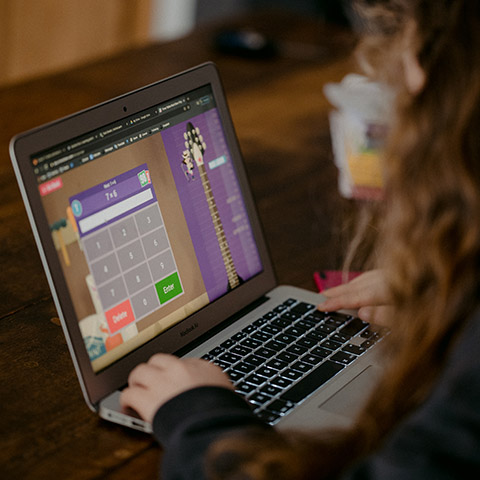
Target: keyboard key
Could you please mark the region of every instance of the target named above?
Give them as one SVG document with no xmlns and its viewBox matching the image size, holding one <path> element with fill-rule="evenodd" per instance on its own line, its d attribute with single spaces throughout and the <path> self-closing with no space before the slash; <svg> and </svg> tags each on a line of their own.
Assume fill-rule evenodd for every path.
<svg viewBox="0 0 480 480">
<path fill-rule="evenodd" d="M 297 300 L 295 299 L 290 298 L 283 302 L 283 304 L 289 307 L 297 303 Z"/>
<path fill-rule="evenodd" d="M 298 358 L 298 354 L 296 354 L 284 351 L 277 355 L 277 359 L 284 361 L 288 363 L 292 363 L 294 361 Z"/>
<path fill-rule="evenodd" d="M 230 351 L 231 353 L 243 356 L 246 356 L 252 352 L 252 349 L 240 345 L 236 345 L 230 349 Z"/>
<path fill-rule="evenodd" d="M 366 340 L 360 345 L 364 348 L 367 349 L 374 345 L 376 343 L 375 340 Z"/>
<path fill-rule="evenodd" d="M 281 372 L 281 376 L 292 380 L 298 380 L 302 375 L 302 373 L 296 370 L 294 370 L 290 368 L 287 369 Z"/>
<path fill-rule="evenodd" d="M 326 325 L 330 325 L 334 327 L 335 329 L 344 324 L 345 322 L 340 320 L 329 317 L 325 319 L 324 322 Z"/>
<path fill-rule="evenodd" d="M 255 373 L 246 376 L 244 381 L 253 385 L 258 386 L 262 385 L 266 380 L 265 378 L 260 376 Z"/>
<path fill-rule="evenodd" d="M 244 377 L 244 374 L 240 372 L 233 370 L 230 369 L 226 371 L 232 382 L 234 382 L 234 383 L 238 381 Z"/>
<path fill-rule="evenodd" d="M 255 340 L 251 338 L 246 338 L 240 342 L 240 345 L 253 349 L 260 347 L 262 344 L 262 342 Z"/>
<path fill-rule="evenodd" d="M 344 352 L 356 355 L 360 355 L 366 351 L 366 349 L 362 346 L 355 345 L 351 344 L 348 344 L 341 350 L 344 351 Z"/>
<path fill-rule="evenodd" d="M 246 374 L 252 372 L 255 368 L 255 366 L 247 363 L 245 362 L 241 362 L 234 365 L 233 368 L 235 370 Z"/>
<path fill-rule="evenodd" d="M 251 335 L 251 338 L 262 342 L 266 342 L 270 340 L 273 336 L 273 334 L 266 333 L 264 332 L 258 331 Z"/>
<path fill-rule="evenodd" d="M 278 395 L 282 390 L 282 389 L 278 387 L 267 383 L 262 387 L 258 390 L 264 393 L 273 397 L 274 396 Z"/>
<path fill-rule="evenodd" d="M 267 410 L 260 410 L 259 412 L 255 412 L 256 415 L 263 421 L 270 424 L 276 421 L 281 415 L 271 412 Z"/>
<path fill-rule="evenodd" d="M 276 341 L 281 342 L 285 344 L 289 344 L 293 343 L 296 339 L 296 337 L 292 335 L 282 334 L 284 333 L 277 335 L 275 338 Z"/>
<path fill-rule="evenodd" d="M 249 334 L 256 330 L 258 328 L 255 325 L 251 324 L 241 330 L 243 332 L 247 334 Z"/>
<path fill-rule="evenodd" d="M 260 331 L 271 335 L 275 335 L 282 331 L 282 328 L 279 327 L 275 325 L 269 324 L 264 326 L 263 326 Z"/>
<path fill-rule="evenodd" d="M 255 355 L 265 358 L 272 358 L 277 353 L 273 350 L 268 348 L 262 347 L 261 347 L 255 351 Z"/>
<path fill-rule="evenodd" d="M 303 315 L 316 309 L 315 305 L 303 302 L 301 302 L 291 308 L 291 311 L 297 313 L 301 315 Z"/>
<path fill-rule="evenodd" d="M 291 321 L 283 318 L 277 318 L 273 320 L 272 320 L 271 324 L 279 327 L 283 329 L 291 325 Z"/>
<path fill-rule="evenodd" d="M 311 348 L 317 345 L 318 343 L 317 341 L 311 338 L 305 337 L 304 338 L 300 338 L 297 342 L 297 345 L 308 348 Z"/>
<path fill-rule="evenodd" d="M 316 325 L 316 323 L 305 319 L 302 319 L 295 322 L 295 326 L 297 326 L 305 329 L 308 330 L 312 328 Z"/>
<path fill-rule="evenodd" d="M 330 338 L 335 341 L 342 343 L 345 343 L 350 340 L 351 337 L 349 335 L 345 335 L 337 332 L 338 333 L 332 334 Z"/>
<path fill-rule="evenodd" d="M 325 357 L 329 356 L 332 352 L 332 351 L 322 347 L 314 347 L 316 348 L 312 349 L 310 353 L 317 355 L 321 357 Z"/>
<path fill-rule="evenodd" d="M 222 348 L 227 349 L 231 347 L 231 346 L 235 344 L 235 342 L 232 338 L 228 339 L 219 346 L 224 347 Z"/>
<path fill-rule="evenodd" d="M 307 339 L 308 338 L 310 338 L 317 341 L 318 342 L 327 338 L 327 334 L 325 333 L 320 332 L 316 331 L 311 331 L 306 334 Z"/>
<path fill-rule="evenodd" d="M 301 401 L 334 376 L 344 368 L 343 365 L 327 360 L 305 377 L 302 379 L 295 385 L 281 395 L 282 399 L 296 403 Z"/>
<path fill-rule="evenodd" d="M 212 361 L 216 358 L 212 355 L 210 354 L 206 354 L 201 357 L 201 358 L 208 361 Z"/>
<path fill-rule="evenodd" d="M 331 358 L 333 361 L 347 365 L 357 358 L 357 356 L 352 354 L 347 353 L 342 351 L 335 353 Z"/>
<path fill-rule="evenodd" d="M 252 323 L 255 327 L 259 327 L 267 323 L 269 319 L 263 317 L 256 320 Z"/>
<path fill-rule="evenodd" d="M 262 405 L 272 399 L 271 398 L 271 397 L 260 392 L 256 392 L 247 397 L 247 400 L 251 403 L 258 405 Z"/>
<path fill-rule="evenodd" d="M 271 341 L 265 344 L 265 347 L 273 350 L 277 352 L 282 350 L 285 348 L 285 344 L 274 340 Z"/>
<path fill-rule="evenodd" d="M 225 370 L 232 366 L 231 365 L 230 363 L 224 362 L 218 359 L 215 359 L 213 362 L 214 364 L 218 366 L 224 370 Z"/>
<path fill-rule="evenodd" d="M 315 331 L 328 334 L 334 331 L 336 328 L 335 326 L 324 324 L 326 323 L 323 323 L 315 327 Z"/>
<path fill-rule="evenodd" d="M 209 354 L 215 357 L 216 357 L 221 354 L 221 353 L 225 351 L 225 349 L 219 346 L 210 351 Z"/>
<path fill-rule="evenodd" d="M 238 383 L 235 388 L 235 389 L 237 392 L 242 394 L 245 395 L 252 392 L 256 389 L 256 386 L 247 383 L 243 381 L 243 382 Z"/>
<path fill-rule="evenodd" d="M 273 412 L 273 413 L 284 414 L 291 410 L 295 405 L 293 402 L 281 400 L 276 400 L 267 406 L 267 410 Z"/>
<path fill-rule="evenodd" d="M 260 367 L 256 372 L 257 374 L 266 378 L 270 378 L 274 376 L 278 373 L 277 370 L 274 369 L 269 367 Z"/>
<path fill-rule="evenodd" d="M 318 311 L 313 311 L 315 312 L 312 312 L 304 318 L 306 319 L 313 322 L 317 324 L 322 321 L 325 320 L 326 316 L 326 313 Z"/>
<path fill-rule="evenodd" d="M 231 337 L 233 340 L 238 341 L 239 341 L 246 337 L 248 335 L 244 332 L 240 331 Z"/>
<path fill-rule="evenodd" d="M 363 338 L 369 339 L 373 336 L 375 332 L 372 331 L 371 328 L 367 328 L 367 329 L 363 331 L 360 335 Z"/>
<path fill-rule="evenodd" d="M 245 362 L 253 365 L 256 367 L 260 366 L 260 365 L 264 364 L 265 360 L 265 359 L 253 354 L 248 356 L 244 359 Z"/>
<path fill-rule="evenodd" d="M 283 388 L 287 387 L 293 383 L 293 381 L 289 379 L 279 376 L 277 376 L 270 381 L 270 384 Z"/>
<path fill-rule="evenodd" d="M 288 363 L 286 362 L 275 358 L 267 363 L 267 366 L 274 369 L 278 370 L 278 371 L 283 369 L 287 367 L 288 365 Z"/>
<path fill-rule="evenodd" d="M 290 345 L 286 350 L 290 353 L 292 353 L 296 355 L 301 355 L 307 352 L 308 349 L 305 347 L 298 345 Z"/>
<path fill-rule="evenodd" d="M 286 320 L 290 323 L 301 318 L 301 315 L 297 313 L 293 312 L 284 312 L 280 317 L 280 318 Z"/>
<path fill-rule="evenodd" d="M 264 315 L 263 315 L 262 319 L 264 320 L 270 320 L 278 316 L 275 312 L 271 311 L 269 312 L 268 312 Z M 267 323 L 265 321 L 261 324 Z"/>
<path fill-rule="evenodd" d="M 313 365 L 300 361 L 298 361 L 291 366 L 291 368 L 300 372 L 304 374 L 309 372 L 313 367 Z"/>
<path fill-rule="evenodd" d="M 230 364 L 233 364 L 241 360 L 241 356 L 239 355 L 233 354 L 229 352 L 226 352 L 220 356 L 219 359 L 220 360 Z"/>
<path fill-rule="evenodd" d="M 301 356 L 301 361 L 304 362 L 308 363 L 312 365 L 316 365 L 322 362 L 324 359 L 323 357 L 312 354 L 307 354 L 302 357 Z"/>
<path fill-rule="evenodd" d="M 360 332 L 364 329 L 369 325 L 368 323 L 363 321 L 356 317 L 354 317 L 347 325 L 341 328 L 340 332 L 346 335 L 354 336 L 355 335 Z"/>
<path fill-rule="evenodd" d="M 290 327 L 286 329 L 284 333 L 288 335 L 291 335 L 295 337 L 299 337 L 303 335 L 306 331 L 307 330 L 300 328 L 302 327 L 293 326 L 295 327 Z"/>
<path fill-rule="evenodd" d="M 326 339 L 328 340 L 324 340 L 320 345 L 321 347 L 326 348 L 332 350 L 336 350 L 342 346 L 342 344 L 338 342 L 332 341 L 334 340 Z"/>
<path fill-rule="evenodd" d="M 334 322 L 338 326 L 337 327 L 347 323 L 352 318 L 354 318 L 350 315 L 343 314 L 336 312 L 329 312 L 326 316 L 329 322 Z"/>
</svg>

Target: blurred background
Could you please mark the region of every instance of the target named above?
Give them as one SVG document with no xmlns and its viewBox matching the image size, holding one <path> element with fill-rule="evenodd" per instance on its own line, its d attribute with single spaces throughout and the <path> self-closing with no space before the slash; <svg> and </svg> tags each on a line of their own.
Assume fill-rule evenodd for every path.
<svg viewBox="0 0 480 480">
<path fill-rule="evenodd" d="M 322 21 L 348 26 L 348 0 L 0 0 L 0 87 L 8 85 L 101 59 L 133 48 L 151 43 L 166 42 L 179 38 L 206 24 L 214 22 L 221 25 L 222 21 L 245 14 L 253 10 L 280 9 L 314 17 Z"/>
</svg>

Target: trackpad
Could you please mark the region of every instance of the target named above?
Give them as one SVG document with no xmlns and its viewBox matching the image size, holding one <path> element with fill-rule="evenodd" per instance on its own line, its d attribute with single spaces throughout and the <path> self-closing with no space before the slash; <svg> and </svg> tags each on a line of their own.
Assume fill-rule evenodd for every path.
<svg viewBox="0 0 480 480">
<path fill-rule="evenodd" d="M 337 414 L 349 417 L 355 416 L 363 406 L 371 393 L 378 380 L 381 369 L 375 367 L 370 365 L 361 372 L 337 392 L 324 402 L 317 407 L 335 414 Z"/>
</svg>

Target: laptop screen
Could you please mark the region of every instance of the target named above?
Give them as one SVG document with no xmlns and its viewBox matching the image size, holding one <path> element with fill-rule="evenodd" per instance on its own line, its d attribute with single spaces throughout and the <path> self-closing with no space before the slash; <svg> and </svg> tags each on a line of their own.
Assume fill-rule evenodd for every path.
<svg viewBox="0 0 480 480">
<path fill-rule="evenodd" d="M 241 191 L 238 176 L 230 153 L 212 89 L 207 85 L 187 93 L 30 156 L 41 200 L 93 371 L 97 373 L 202 308 L 261 272 L 263 267 Z"/>
</svg>

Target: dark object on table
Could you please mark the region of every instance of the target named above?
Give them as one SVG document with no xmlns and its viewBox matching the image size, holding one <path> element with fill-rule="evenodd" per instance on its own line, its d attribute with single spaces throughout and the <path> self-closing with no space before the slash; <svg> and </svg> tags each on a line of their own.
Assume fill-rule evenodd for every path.
<svg viewBox="0 0 480 480">
<path fill-rule="evenodd" d="M 237 30 L 225 30 L 218 33 L 214 38 L 214 45 L 217 50 L 222 53 L 232 55 L 248 58 L 263 59 L 267 59 L 275 57 L 278 53 L 279 49 L 275 42 L 256 30 L 246 29 L 239 29 Z"/>
</svg>

